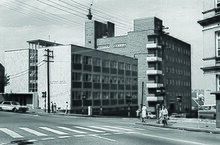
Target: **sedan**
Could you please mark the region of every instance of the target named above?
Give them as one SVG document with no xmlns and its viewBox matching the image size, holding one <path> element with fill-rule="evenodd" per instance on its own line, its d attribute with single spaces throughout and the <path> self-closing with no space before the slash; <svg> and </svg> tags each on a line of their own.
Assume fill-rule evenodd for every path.
<svg viewBox="0 0 220 145">
<path fill-rule="evenodd" d="M 18 112 L 19 111 L 24 112 L 28 111 L 28 107 L 26 106 L 21 106 L 18 102 L 12 101 L 2 101 L 0 105 L 0 110 L 4 110 L 9 111 Z"/>
</svg>

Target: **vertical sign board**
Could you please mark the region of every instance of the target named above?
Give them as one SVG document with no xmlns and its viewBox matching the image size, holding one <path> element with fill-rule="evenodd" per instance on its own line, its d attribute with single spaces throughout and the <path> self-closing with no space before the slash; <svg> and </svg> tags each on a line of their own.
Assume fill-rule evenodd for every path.
<svg viewBox="0 0 220 145">
<path fill-rule="evenodd" d="M 220 94 L 216 94 L 216 128 L 220 128 Z"/>
</svg>

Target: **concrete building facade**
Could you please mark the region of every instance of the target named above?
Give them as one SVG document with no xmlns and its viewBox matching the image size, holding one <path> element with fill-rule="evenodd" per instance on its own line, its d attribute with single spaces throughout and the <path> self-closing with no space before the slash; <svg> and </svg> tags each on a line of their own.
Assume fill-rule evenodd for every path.
<svg viewBox="0 0 220 145">
<path fill-rule="evenodd" d="M 74 45 L 61 45 L 63 46 L 48 47 L 46 48 L 53 52 L 53 59 L 51 59 L 50 68 L 50 101 L 57 104 L 57 107 L 62 110 L 65 110 L 66 102 L 68 102 L 68 109 L 72 112 L 76 113 L 87 112 L 88 106 L 92 106 L 93 110 L 93 113 L 98 114 L 100 113 L 100 107 L 102 108 L 103 114 L 116 114 L 118 113 L 126 115 L 127 113 L 128 104 L 126 102 L 126 96 L 132 96 L 131 108 L 134 115 L 137 108 L 137 60 L 126 56 L 119 55 Z M 38 86 L 39 98 L 39 107 L 43 108 L 47 107 L 47 102 L 45 105 L 45 98 L 41 98 L 41 92 L 48 92 L 47 87 L 47 64 L 38 67 L 38 82 L 40 85 Z M 38 60 L 42 60 L 45 59 L 45 48 L 40 48 L 38 51 Z"/>
<path fill-rule="evenodd" d="M 191 45 L 164 33 L 164 27 L 161 20 L 155 17 L 150 18 L 138 19 L 134 20 L 134 31 L 128 32 L 128 35 L 118 36 L 104 36 L 101 38 L 90 40 L 92 39 L 85 39 L 86 45 L 89 41 L 93 43 L 97 42 L 97 47 L 93 48 L 95 49 L 136 58 L 138 59 L 138 103 L 140 107 L 144 104 L 148 105 L 148 110 L 154 112 L 156 104 L 164 104 L 168 107 L 171 112 L 185 111 L 189 111 L 191 108 Z M 96 21 L 86 24 L 86 34 L 90 35 L 89 33 L 95 31 L 93 26 Z"/>
<path fill-rule="evenodd" d="M 203 71 L 204 77 L 203 81 L 207 83 L 205 83 L 204 100 L 205 104 L 215 104 L 216 102 L 215 98 L 215 94 L 210 94 L 211 92 L 220 91 L 220 71 L 219 73 L 220 67 L 220 16 L 220 1 L 218 0 L 208 0 L 210 1 L 203 0 L 204 9 L 203 10 L 203 19 L 197 22 L 203 27 L 203 65 L 201 68 Z"/>
</svg>

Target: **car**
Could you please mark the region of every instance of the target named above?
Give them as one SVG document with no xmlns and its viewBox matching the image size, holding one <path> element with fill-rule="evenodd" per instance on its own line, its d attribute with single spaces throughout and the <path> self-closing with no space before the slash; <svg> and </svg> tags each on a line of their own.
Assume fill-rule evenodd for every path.
<svg viewBox="0 0 220 145">
<path fill-rule="evenodd" d="M 205 118 L 216 119 L 216 105 L 214 104 L 210 104 L 212 105 L 203 105 L 199 108 L 198 113 L 198 117 L 201 118 Z"/>
<path fill-rule="evenodd" d="M 3 110 L 17 112 L 24 112 L 28 111 L 28 107 L 26 106 L 21 106 L 18 102 L 12 101 L 2 101 L 0 105 L 0 110 Z"/>
<path fill-rule="evenodd" d="M 151 119 L 155 119 L 156 117 L 156 115 L 151 113 L 152 112 L 147 112 L 147 118 Z"/>
</svg>

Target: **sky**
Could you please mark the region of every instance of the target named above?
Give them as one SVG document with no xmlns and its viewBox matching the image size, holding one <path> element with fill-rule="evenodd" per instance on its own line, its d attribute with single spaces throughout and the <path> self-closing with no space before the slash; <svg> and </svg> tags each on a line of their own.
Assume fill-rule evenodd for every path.
<svg viewBox="0 0 220 145">
<path fill-rule="evenodd" d="M 203 74 L 201 69 L 203 62 L 202 63 L 203 53 L 203 44 L 202 27 L 196 22 L 202 19 L 203 4 L 201 0 L 0 0 L 0 63 L 4 64 L 4 51 L 18 49 L 28 48 L 28 44 L 26 41 L 30 40 L 41 39 L 64 44 L 72 44 L 84 46 L 85 34 L 84 30 L 87 19 L 88 10 L 90 7 L 93 15 L 93 20 L 102 21 L 100 22 L 110 21 L 116 24 L 116 36 L 124 35 L 133 30 L 133 23 L 134 19 L 152 17 L 157 17 L 163 21 L 164 26 L 169 27 L 166 31 L 172 36 L 188 43 L 191 44 L 192 60 L 192 89 L 204 89 Z"/>
</svg>

